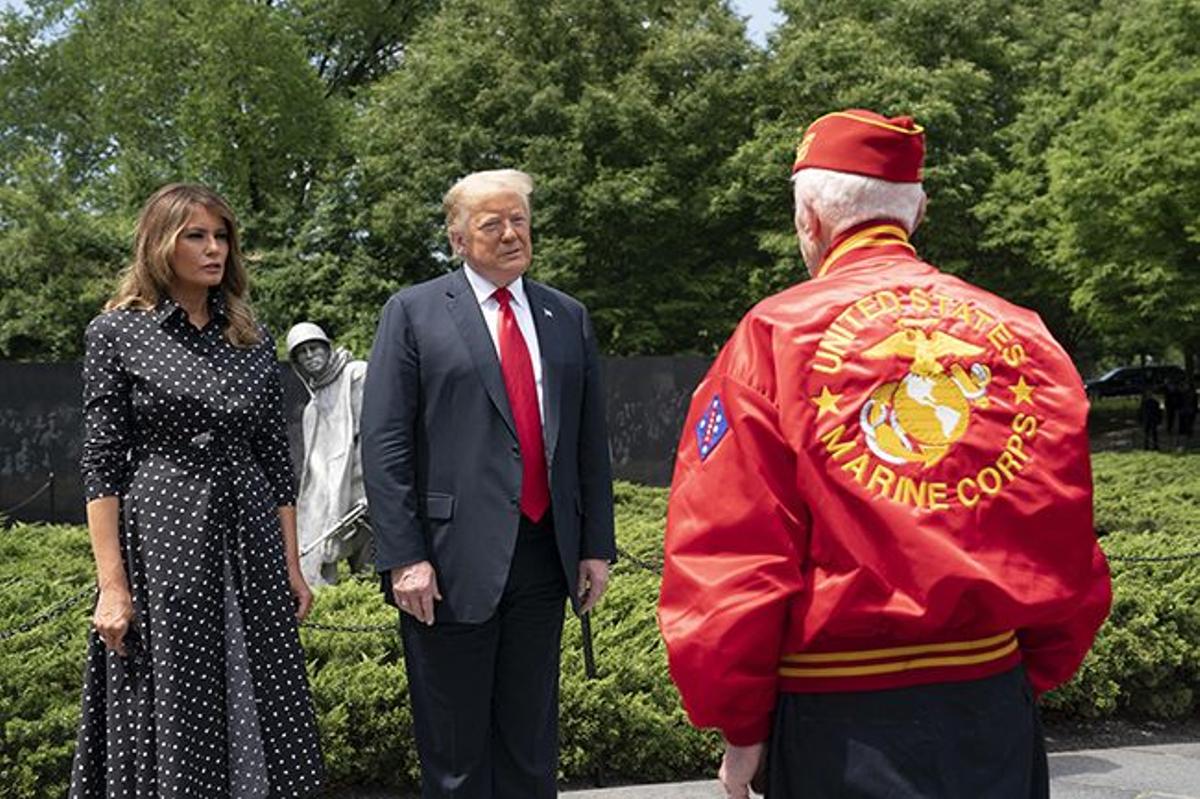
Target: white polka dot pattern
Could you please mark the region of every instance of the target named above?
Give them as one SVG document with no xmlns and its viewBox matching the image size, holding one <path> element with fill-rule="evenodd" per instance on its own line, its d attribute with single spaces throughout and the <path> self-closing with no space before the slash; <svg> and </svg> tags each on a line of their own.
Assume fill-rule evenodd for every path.
<svg viewBox="0 0 1200 799">
<path fill-rule="evenodd" d="M 82 464 L 86 497 L 119 496 L 121 501 L 121 544 L 138 622 L 126 637 L 127 657 L 107 653 L 97 634 L 91 636 L 70 799 L 249 799 L 311 796 L 319 790 L 324 775 L 313 711 L 287 580 L 277 506 L 294 504 L 294 490 L 274 345 L 268 335 L 254 348 L 235 348 L 223 338 L 224 307 L 218 294 L 210 302 L 212 321 L 201 331 L 190 324 L 181 308 L 167 299 L 155 311 L 118 310 L 96 317 L 87 328 L 84 373 L 85 444 Z"/>
</svg>

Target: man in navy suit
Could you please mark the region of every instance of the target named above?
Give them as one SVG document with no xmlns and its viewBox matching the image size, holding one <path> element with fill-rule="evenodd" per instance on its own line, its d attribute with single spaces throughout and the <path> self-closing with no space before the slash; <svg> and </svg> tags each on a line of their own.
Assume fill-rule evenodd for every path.
<svg viewBox="0 0 1200 799">
<path fill-rule="evenodd" d="M 533 799 L 556 796 L 559 652 L 566 597 L 580 615 L 589 611 L 606 589 L 609 562 L 615 559 L 610 464 L 598 352 L 586 309 L 572 297 L 523 277 L 532 260 L 529 198 L 532 178 L 512 169 L 468 174 L 444 198 L 449 239 L 462 269 L 395 293 L 384 307 L 369 362 L 361 424 L 364 472 L 376 538 L 376 562 L 386 601 L 398 606 L 423 785 L 422 796 Z"/>
</svg>

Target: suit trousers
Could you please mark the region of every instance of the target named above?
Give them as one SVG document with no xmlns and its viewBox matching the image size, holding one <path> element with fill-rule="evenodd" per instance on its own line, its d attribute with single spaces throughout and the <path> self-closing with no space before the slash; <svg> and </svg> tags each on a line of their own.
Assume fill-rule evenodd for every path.
<svg viewBox="0 0 1200 799">
<path fill-rule="evenodd" d="M 1022 666 L 1008 672 L 979 680 L 858 693 L 782 694 L 777 704 L 767 769 L 767 799 L 1049 799 L 1048 769 L 1040 718 Z"/>
<path fill-rule="evenodd" d="M 429 627 L 402 612 L 401 629 L 418 752 L 421 764 L 423 799 L 537 799 L 557 796 L 558 714 L 560 645 L 567 589 L 549 513 L 538 526 L 522 517 L 507 582 L 495 614 L 481 624 L 439 622 Z"/>
</svg>

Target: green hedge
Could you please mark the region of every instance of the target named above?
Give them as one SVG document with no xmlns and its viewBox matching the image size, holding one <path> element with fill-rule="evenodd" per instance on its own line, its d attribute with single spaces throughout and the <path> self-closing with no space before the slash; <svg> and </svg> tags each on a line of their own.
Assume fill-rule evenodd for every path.
<svg viewBox="0 0 1200 799">
<path fill-rule="evenodd" d="M 579 624 L 568 619 L 563 646 L 561 769 L 563 780 L 576 783 L 668 780 L 711 775 L 720 749 L 716 735 L 694 731 L 687 723 L 666 673 L 665 658 L 653 616 L 659 578 L 649 569 L 660 561 L 666 491 L 617 483 L 618 544 L 631 556 L 618 564 L 608 594 L 592 621 L 600 679 L 585 681 Z M 1113 560 L 1117 593 L 1113 614 L 1076 680 L 1044 700 L 1054 712 L 1085 718 L 1124 715 L 1172 718 L 1195 713 L 1200 676 L 1200 558 L 1176 563 L 1146 565 Z M 327 763 L 334 784 L 413 789 L 417 768 L 398 637 L 392 633 L 344 633 L 305 628 L 303 635 Z M 0 644 L 0 782 L 14 799 L 55 796 L 65 792 L 77 718 L 88 610 L 80 604 L 65 616 Z M 1200 549 L 1200 455 L 1104 454 L 1095 457 L 1097 525 L 1110 555 L 1152 556 Z M 0 630 L 9 630 L 39 611 L 73 594 L 90 580 L 92 564 L 85 532 L 77 527 L 19 526 L 0 534 Z M 394 611 L 382 605 L 373 581 L 351 580 L 320 593 L 311 621 L 337 625 L 387 625 L 395 623 Z"/>
<path fill-rule="evenodd" d="M 1093 457 L 1096 526 L 1110 560 L 1114 583 L 1113 610 L 1075 680 L 1045 698 L 1046 707 L 1069 715 L 1092 718 L 1125 715 L 1169 719 L 1193 715 L 1197 709 L 1197 692 L 1200 688 L 1200 557 L 1159 563 L 1122 559 L 1168 557 L 1200 552 L 1200 454 L 1100 453 Z"/>
</svg>

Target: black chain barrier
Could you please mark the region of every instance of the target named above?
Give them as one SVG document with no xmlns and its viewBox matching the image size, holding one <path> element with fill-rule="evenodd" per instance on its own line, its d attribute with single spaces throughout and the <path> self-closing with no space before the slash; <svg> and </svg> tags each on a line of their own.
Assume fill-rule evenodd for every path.
<svg viewBox="0 0 1200 799">
<path fill-rule="evenodd" d="M 306 621 L 302 621 L 299 626 L 310 629 L 322 631 L 335 632 L 362 633 L 394 632 L 398 629 L 397 624 L 367 625 L 340 625 L 328 624 Z"/>
<path fill-rule="evenodd" d="M 82 600 L 94 594 L 96 590 L 94 586 L 88 586 L 75 594 L 38 613 L 17 627 L 0 631 L 0 643 L 32 630 L 67 613 Z M 358 634 L 373 634 L 398 631 L 396 623 L 344 625 L 305 621 L 298 626 L 315 631 Z M 1200 559 L 1200 550 L 1171 555 L 1151 556 L 1123 555 L 1106 555 L 1109 561 L 1132 563 L 1164 563 Z M 618 547 L 619 562 L 627 562 L 640 569 L 661 576 L 663 566 L 637 557 Z M 15 577 L 0 583 L 0 587 L 8 587 L 23 582 L 25 578 Z"/>
<path fill-rule="evenodd" d="M 0 518 L 8 517 L 30 504 L 53 486 L 54 480 L 54 474 L 50 473 L 48 479 L 30 495 L 16 505 L 6 510 L 0 510 Z"/>
<path fill-rule="evenodd" d="M 616 549 L 618 556 L 618 565 L 623 562 L 628 562 L 644 571 L 648 571 L 660 576 L 662 575 L 662 565 L 649 562 L 633 555 L 618 546 Z"/>
<path fill-rule="evenodd" d="M 90 585 L 75 594 L 55 604 L 43 611 L 35 615 L 22 624 L 9 630 L 0 630 L 0 643 L 23 633 L 31 631 L 41 625 L 67 613 L 77 604 L 84 599 L 95 594 L 95 586 Z"/>
<path fill-rule="evenodd" d="M 1200 558 L 1200 550 L 1171 555 L 1153 556 L 1117 555 L 1105 555 L 1109 561 L 1116 561 L 1138 563 L 1157 563 L 1181 561 Z"/>
<path fill-rule="evenodd" d="M 1106 553 L 1106 560 L 1113 561 L 1135 563 L 1158 563 L 1177 562 L 1195 559 L 1200 559 L 1200 550 L 1170 555 L 1152 556 L 1120 555 L 1110 555 Z M 628 561 L 638 568 L 662 576 L 662 565 L 651 563 L 636 557 L 624 550 L 618 547 L 617 552 L 621 561 Z"/>
<path fill-rule="evenodd" d="M 30 631 L 67 613 L 82 600 L 95 594 L 95 586 L 88 586 L 75 594 L 34 615 L 25 622 L 14 628 L 0 631 L 0 642 Z M 394 632 L 398 627 L 394 624 L 368 625 L 343 625 L 327 624 L 309 621 L 300 622 L 301 627 L 315 630 L 332 632 L 365 633 Z M 4 587 L 21 582 L 21 577 L 3 582 Z"/>
</svg>

